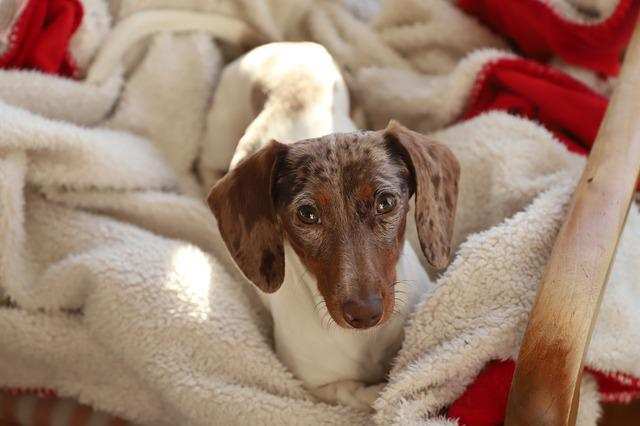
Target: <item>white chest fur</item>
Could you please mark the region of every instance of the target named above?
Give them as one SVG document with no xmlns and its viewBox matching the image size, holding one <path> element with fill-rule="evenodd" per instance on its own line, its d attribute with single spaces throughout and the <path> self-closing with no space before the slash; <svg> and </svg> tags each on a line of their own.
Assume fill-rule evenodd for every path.
<svg viewBox="0 0 640 426">
<path fill-rule="evenodd" d="M 285 243 L 285 278 L 282 287 L 273 294 L 262 294 L 261 298 L 273 316 L 276 350 L 280 359 L 309 389 L 344 380 L 350 380 L 372 384 L 383 381 L 392 360 L 399 349 L 403 338 L 403 328 L 407 317 L 432 284 L 410 244 L 405 244 L 397 268 L 397 278 L 402 282 L 395 287 L 402 293 L 403 303 L 398 304 L 396 314 L 382 326 L 363 331 L 344 329 L 330 321 L 323 304 L 315 282 L 292 249 Z"/>
</svg>

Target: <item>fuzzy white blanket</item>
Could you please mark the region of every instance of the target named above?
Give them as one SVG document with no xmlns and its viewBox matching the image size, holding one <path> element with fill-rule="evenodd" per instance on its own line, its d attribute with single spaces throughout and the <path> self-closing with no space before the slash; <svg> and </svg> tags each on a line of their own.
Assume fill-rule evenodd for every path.
<svg viewBox="0 0 640 426">
<path fill-rule="evenodd" d="M 288 1 L 259 2 L 122 0 L 110 3 L 86 0 L 86 18 L 72 45 L 75 56 L 86 59 L 86 79 L 75 81 L 23 71 L 0 71 L 0 291 L 13 301 L 0 309 L 0 387 L 47 387 L 97 408 L 141 424 L 396 424 L 455 424 L 455 420 L 438 418 L 439 411 L 458 397 L 489 360 L 515 358 L 543 268 L 584 160 L 566 151 L 551 134 L 533 122 L 494 112 L 454 126 L 481 66 L 510 53 L 489 49 L 503 46 L 491 33 L 444 1 L 403 0 L 383 3 L 374 25 L 363 22 L 379 9 L 376 1 L 358 9 L 359 19 L 334 2 Z M 447 144 L 459 158 L 462 170 L 457 221 L 455 259 L 407 325 L 405 342 L 372 414 L 316 402 L 274 355 L 269 320 L 251 287 L 230 262 L 213 219 L 202 199 L 210 184 L 199 177 L 210 176 L 200 155 L 215 152 L 216 132 L 206 124 L 224 58 L 246 41 L 303 38 L 323 43 L 346 71 L 345 77 L 372 123 L 387 121 L 391 115 Z M 632 206 L 585 363 L 599 370 L 624 372 L 640 378 L 640 258 L 640 211 Z M 184 13 L 213 14 L 226 24 L 187 33 L 170 33 L 155 13 L 157 7 L 181 8 Z M 579 425 L 595 425 L 600 410 L 595 384 L 587 375 L 582 386 Z M 421 37 L 403 27 L 409 19 L 422 28 Z M 139 34 L 155 34 L 138 42 Z"/>
</svg>

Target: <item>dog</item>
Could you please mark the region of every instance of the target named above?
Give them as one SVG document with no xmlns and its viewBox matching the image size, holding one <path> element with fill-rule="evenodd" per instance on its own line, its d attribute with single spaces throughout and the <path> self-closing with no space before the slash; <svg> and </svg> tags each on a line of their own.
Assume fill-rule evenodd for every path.
<svg viewBox="0 0 640 426">
<path fill-rule="evenodd" d="M 244 276 L 259 289 L 260 298 L 273 317 L 275 347 L 278 357 L 315 396 L 324 401 L 368 410 L 377 396 L 394 356 L 401 346 L 406 318 L 432 285 L 430 279 L 411 244 L 405 244 L 406 226 L 415 226 L 421 250 L 430 266 L 440 270 L 449 264 L 460 169 L 457 160 L 448 148 L 393 121 L 382 131 L 355 131 L 347 116 L 348 107 L 342 95 L 322 107 L 325 124 L 318 126 L 317 94 L 344 90 L 338 73 L 318 80 L 317 74 L 307 68 L 294 79 L 306 92 L 271 83 L 273 88 L 253 116 L 269 116 L 267 121 L 255 119 L 239 143 L 230 171 L 215 183 L 207 199 L 227 249 Z M 254 63 L 267 64 L 280 70 L 275 82 L 282 82 L 287 70 L 300 69 L 298 65 L 287 68 L 292 53 L 279 44 L 269 55 L 262 51 Z M 242 90 L 255 94 L 255 87 L 264 87 L 264 67 L 241 78 L 251 86 Z M 284 138 L 278 142 L 268 130 L 268 139 L 254 127 L 282 129 L 277 120 L 284 122 Z M 297 105 L 294 112 L 281 105 Z M 316 47 L 304 46 L 317 54 Z M 242 61 L 247 64 L 251 51 Z M 343 118 L 335 119 L 338 110 Z"/>
</svg>

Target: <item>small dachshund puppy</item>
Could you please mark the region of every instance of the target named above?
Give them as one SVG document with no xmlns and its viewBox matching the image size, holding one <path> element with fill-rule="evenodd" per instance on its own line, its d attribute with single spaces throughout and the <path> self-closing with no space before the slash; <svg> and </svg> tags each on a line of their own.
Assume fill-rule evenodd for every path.
<svg viewBox="0 0 640 426">
<path fill-rule="evenodd" d="M 285 365 L 320 399 L 366 409 L 376 397 L 382 382 L 401 344 L 405 319 L 430 286 L 430 280 L 410 244 L 404 244 L 408 212 L 413 208 L 420 247 L 429 264 L 438 270 L 446 267 L 451 258 L 453 229 L 458 190 L 459 164 L 452 152 L 446 147 L 391 120 L 385 130 L 341 133 L 285 144 L 274 140 L 242 160 L 212 188 L 207 201 L 215 216 L 223 239 L 234 261 L 246 277 L 261 290 L 261 298 L 273 316 L 276 352 Z M 415 207 L 409 205 L 413 196 Z"/>
</svg>

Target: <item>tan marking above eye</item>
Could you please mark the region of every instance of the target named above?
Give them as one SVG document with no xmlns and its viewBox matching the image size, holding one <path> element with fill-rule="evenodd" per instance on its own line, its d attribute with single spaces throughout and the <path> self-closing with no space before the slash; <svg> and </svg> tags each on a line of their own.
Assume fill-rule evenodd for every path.
<svg viewBox="0 0 640 426">
<path fill-rule="evenodd" d="M 320 205 L 327 206 L 330 204 L 331 200 L 331 194 L 327 191 L 320 191 L 315 194 L 315 199 Z"/>
<path fill-rule="evenodd" d="M 360 185 L 356 194 L 359 199 L 367 200 L 367 201 L 371 199 L 373 197 L 374 193 L 375 192 L 373 187 L 369 184 L 364 184 Z"/>
</svg>

